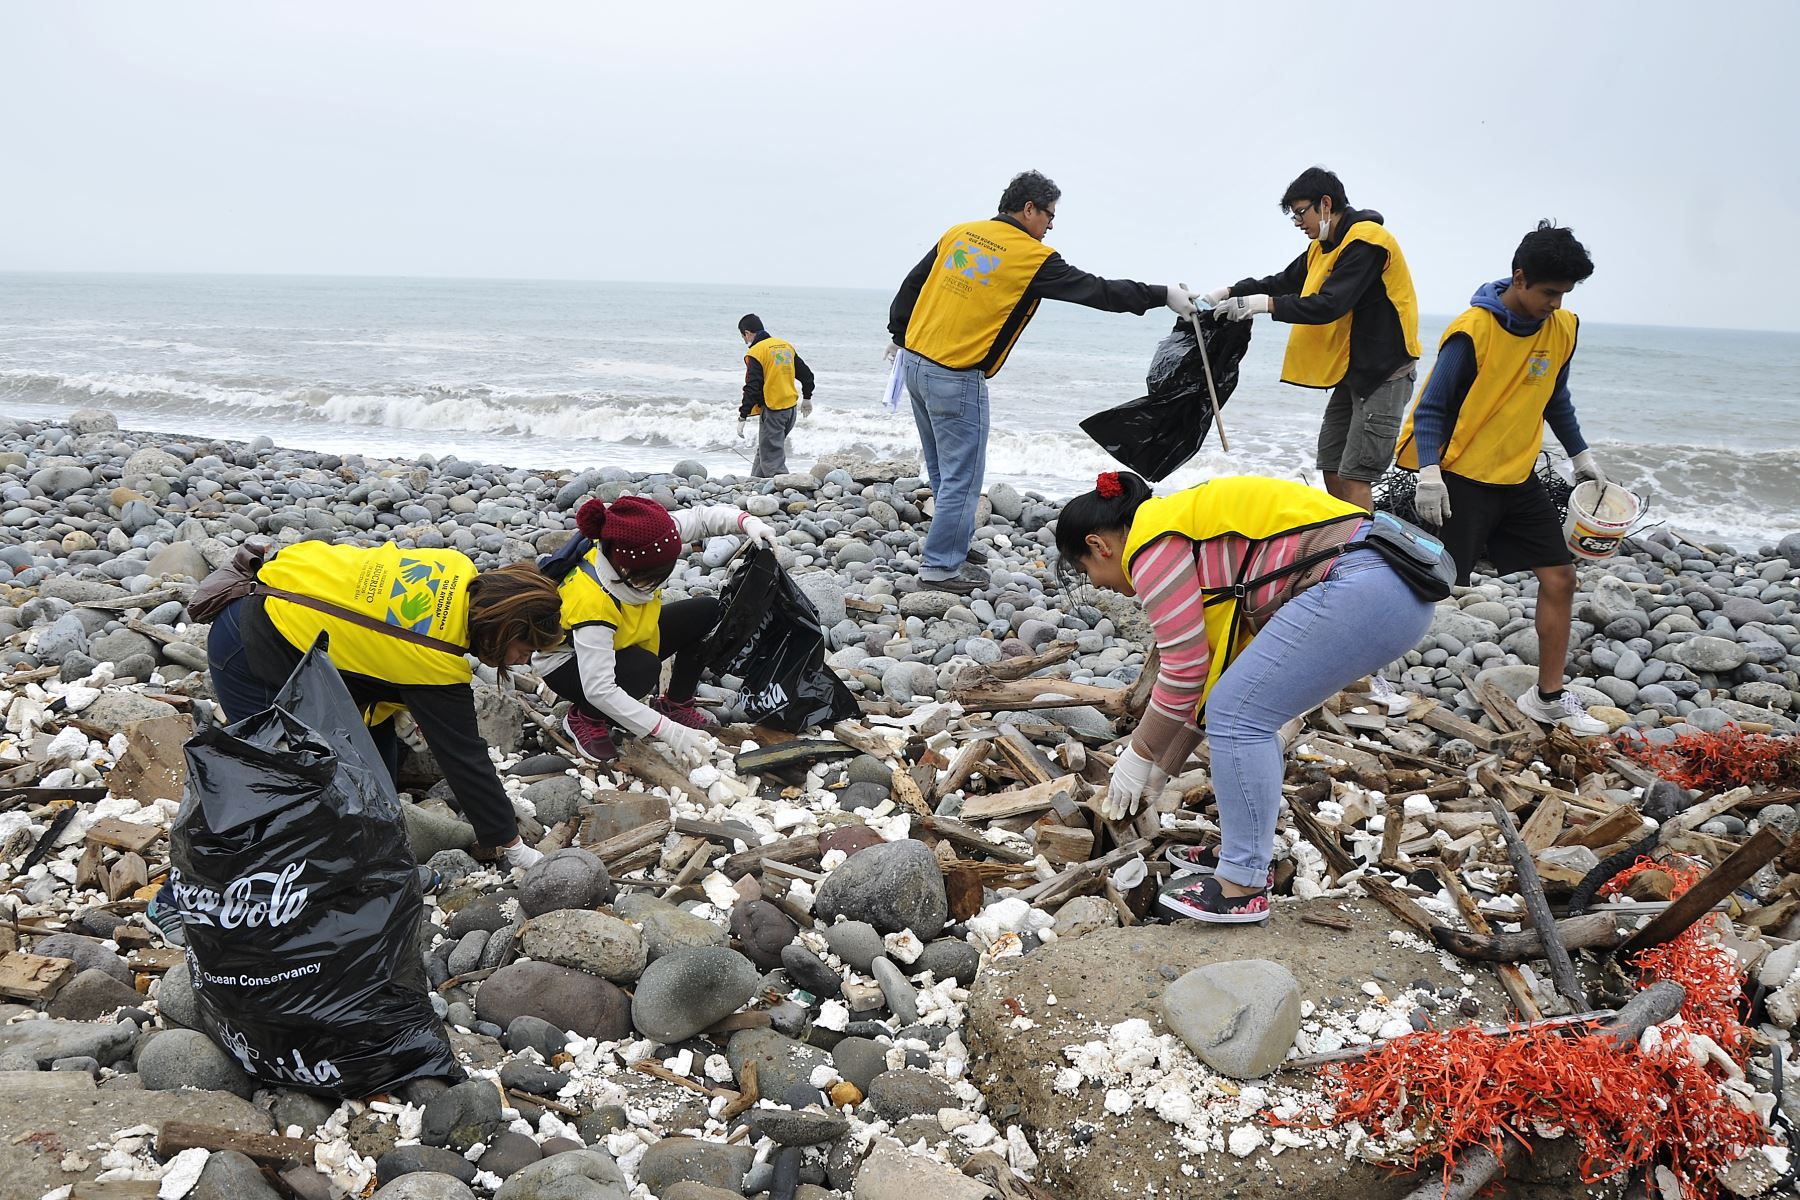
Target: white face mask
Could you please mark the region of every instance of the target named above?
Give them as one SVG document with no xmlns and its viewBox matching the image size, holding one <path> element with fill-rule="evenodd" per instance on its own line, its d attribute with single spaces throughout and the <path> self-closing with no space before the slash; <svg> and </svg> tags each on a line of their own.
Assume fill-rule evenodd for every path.
<svg viewBox="0 0 1800 1200">
<path fill-rule="evenodd" d="M 1321 214 L 1319 226 L 1319 240 L 1322 242 L 1329 238 L 1332 221 L 1331 215 Z"/>
</svg>

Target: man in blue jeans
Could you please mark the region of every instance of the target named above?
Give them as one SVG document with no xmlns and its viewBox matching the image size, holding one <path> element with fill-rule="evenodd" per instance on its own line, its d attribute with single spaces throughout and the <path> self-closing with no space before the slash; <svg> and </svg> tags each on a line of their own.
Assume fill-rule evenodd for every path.
<svg viewBox="0 0 1800 1200">
<path fill-rule="evenodd" d="M 1042 299 L 1054 299 L 1108 311 L 1141 314 L 1162 305 L 1185 317 L 1196 311 L 1192 297 L 1184 287 L 1105 279 L 1074 268 L 1042 241 L 1055 219 L 1060 189 L 1040 172 L 1026 171 L 1013 178 L 1001 196 L 996 217 L 955 225 L 943 234 L 906 277 L 890 307 L 891 351 L 906 350 L 904 374 L 936 503 L 918 577 L 926 588 L 967 595 L 987 585 L 987 574 L 968 565 L 977 506 L 984 482 L 990 416 L 986 380 L 997 374 Z"/>
</svg>

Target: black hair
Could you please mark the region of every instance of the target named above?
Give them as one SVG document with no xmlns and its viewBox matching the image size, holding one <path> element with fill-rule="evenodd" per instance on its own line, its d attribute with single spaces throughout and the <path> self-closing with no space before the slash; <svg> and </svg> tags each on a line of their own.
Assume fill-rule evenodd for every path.
<svg viewBox="0 0 1800 1200">
<path fill-rule="evenodd" d="M 1116 473 L 1120 487 L 1118 496 L 1104 497 L 1097 488 L 1072 498 L 1064 506 L 1056 522 L 1055 538 L 1062 571 L 1065 575 L 1076 569 L 1076 563 L 1090 552 L 1085 539 L 1091 534 L 1128 530 L 1137 509 L 1153 495 L 1149 484 L 1133 472 L 1122 471 Z"/>
<path fill-rule="evenodd" d="M 1042 212 L 1058 201 L 1061 194 L 1060 188 L 1051 180 L 1040 172 L 1029 169 L 1014 176 L 1005 189 L 999 201 L 998 211 L 1004 214 L 1022 211 L 1028 201 Z"/>
<path fill-rule="evenodd" d="M 1539 220 L 1535 230 L 1522 239 L 1512 259 L 1512 268 L 1516 271 L 1523 271 L 1526 285 L 1547 282 L 1579 283 L 1591 276 L 1595 267 L 1588 252 L 1568 228 L 1558 227 L 1552 219 Z"/>
<path fill-rule="evenodd" d="M 1321 166 L 1313 166 L 1304 171 L 1285 189 L 1278 206 L 1285 211 L 1291 209 L 1298 203 L 1308 201 L 1316 202 L 1325 197 L 1331 198 L 1334 212 L 1343 212 L 1349 205 L 1342 182 L 1335 173 Z"/>
<path fill-rule="evenodd" d="M 738 329 L 741 333 L 745 332 L 754 333 L 762 332 L 766 329 L 760 317 L 752 313 L 742 316 L 738 323 Z"/>
</svg>

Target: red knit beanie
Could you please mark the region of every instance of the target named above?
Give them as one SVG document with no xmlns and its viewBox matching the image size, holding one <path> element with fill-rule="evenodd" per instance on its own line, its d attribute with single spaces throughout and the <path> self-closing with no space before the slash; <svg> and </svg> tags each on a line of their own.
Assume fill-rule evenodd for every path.
<svg viewBox="0 0 1800 1200">
<path fill-rule="evenodd" d="M 597 499 L 589 499 L 577 512 L 577 527 L 582 534 L 600 543 L 603 553 L 621 575 L 628 576 L 660 572 L 667 575 L 682 555 L 682 541 L 671 516 L 659 503 L 642 497 L 623 496 L 609 506 Z"/>
</svg>

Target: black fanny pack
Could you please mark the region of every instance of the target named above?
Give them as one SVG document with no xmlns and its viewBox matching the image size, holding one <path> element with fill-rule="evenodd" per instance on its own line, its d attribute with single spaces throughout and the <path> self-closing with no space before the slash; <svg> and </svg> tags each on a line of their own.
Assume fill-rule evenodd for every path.
<svg viewBox="0 0 1800 1200">
<path fill-rule="evenodd" d="M 1378 552 L 1420 598 L 1434 603 L 1449 597 L 1457 575 L 1457 566 L 1442 542 L 1422 529 L 1389 513 L 1378 511 L 1373 514 L 1362 537 L 1344 548 L 1365 546 Z"/>
</svg>

